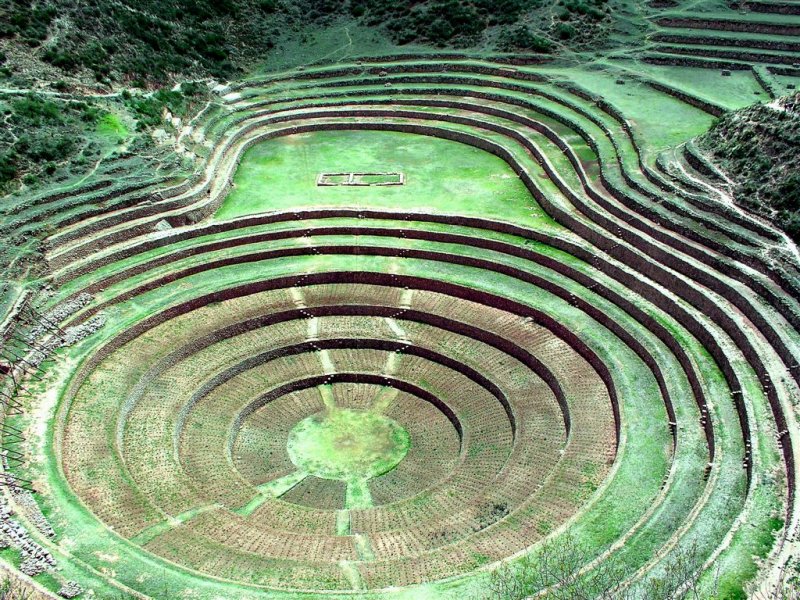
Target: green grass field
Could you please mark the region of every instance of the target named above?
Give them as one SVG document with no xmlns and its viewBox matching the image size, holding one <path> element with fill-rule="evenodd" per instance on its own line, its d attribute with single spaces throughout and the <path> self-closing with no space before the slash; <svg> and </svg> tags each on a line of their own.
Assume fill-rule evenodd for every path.
<svg viewBox="0 0 800 600">
<path fill-rule="evenodd" d="M 535 202 L 517 176 L 502 159 L 461 143 L 412 134 L 374 131 L 323 131 L 284 137 L 258 145 L 246 153 L 234 179 L 234 188 L 214 216 L 218 219 L 227 219 L 260 212 L 307 209 L 314 207 L 344 207 L 435 212 L 493 218 L 534 226 L 541 224 L 552 226 L 552 222 Z M 405 185 L 366 188 L 341 186 L 321 187 L 316 185 L 318 175 L 327 172 L 402 172 L 405 176 Z"/>
</svg>

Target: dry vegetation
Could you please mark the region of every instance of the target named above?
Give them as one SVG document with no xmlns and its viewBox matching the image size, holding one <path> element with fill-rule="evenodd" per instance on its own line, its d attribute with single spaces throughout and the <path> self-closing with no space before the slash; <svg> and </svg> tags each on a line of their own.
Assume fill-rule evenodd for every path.
<svg viewBox="0 0 800 600">
<path fill-rule="evenodd" d="M 699 142 L 715 158 L 734 182 L 737 201 L 754 211 L 771 219 L 791 236 L 796 241 L 800 241 L 800 171 L 797 167 L 800 150 L 800 93 L 763 105 L 758 105 L 725 115 Z"/>
</svg>

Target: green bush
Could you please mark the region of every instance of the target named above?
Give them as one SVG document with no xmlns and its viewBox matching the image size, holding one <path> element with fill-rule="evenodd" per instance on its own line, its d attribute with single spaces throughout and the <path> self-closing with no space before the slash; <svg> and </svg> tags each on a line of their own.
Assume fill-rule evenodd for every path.
<svg viewBox="0 0 800 600">
<path fill-rule="evenodd" d="M 87 140 L 88 131 L 94 131 L 94 124 L 106 111 L 91 100 L 80 102 L 60 100 L 32 94 L 17 98 L 3 105 L 7 123 L 14 135 L 5 138 L 5 146 L 0 153 L 0 190 L 7 191 L 11 182 L 22 176 L 28 185 L 35 185 L 45 176 L 53 175 L 58 171 L 57 164 L 73 160 Z"/>
<path fill-rule="evenodd" d="M 258 0 L 258 7 L 262 12 L 270 14 L 276 12 L 280 6 L 278 0 Z"/>
<path fill-rule="evenodd" d="M 54 48 L 48 48 L 41 55 L 43 60 L 58 68 L 68 71 L 72 71 L 77 68 L 79 62 L 77 57 L 70 53 L 58 50 Z"/>
<path fill-rule="evenodd" d="M 34 95 L 30 95 L 23 98 L 12 102 L 12 109 L 16 120 L 25 122 L 31 125 L 39 125 L 43 123 L 56 123 L 62 120 L 61 110 L 59 106 L 53 102 L 42 99 Z"/>
<path fill-rule="evenodd" d="M 0 186 L 4 186 L 16 178 L 18 171 L 15 160 L 16 157 L 14 151 L 7 151 L 9 152 L 0 153 Z"/>
<path fill-rule="evenodd" d="M 526 50 L 541 53 L 548 53 L 552 48 L 552 43 L 546 38 L 533 32 L 529 27 L 521 25 L 504 33 L 500 41 L 500 45 L 502 49 L 510 51 L 517 50 Z"/>
<path fill-rule="evenodd" d="M 504 24 L 506 25 L 515 23 L 518 19 L 521 13 L 542 6 L 542 0 L 476 0 L 475 4 L 478 10 L 485 13 L 489 16 L 489 25 Z"/>
<path fill-rule="evenodd" d="M 186 114 L 193 99 L 203 96 L 206 91 L 205 86 L 199 82 L 189 82 L 182 84 L 180 91 L 162 89 L 148 96 L 135 96 L 129 93 L 121 95 L 126 104 L 136 115 L 138 123 L 137 127 L 140 131 L 149 128 L 162 124 L 162 116 L 164 109 L 168 109 L 173 115 L 182 116 Z"/>
<path fill-rule="evenodd" d="M 74 148 L 74 143 L 72 139 L 66 136 L 51 135 L 46 132 L 37 132 L 20 137 L 15 146 L 15 149 L 24 154 L 31 160 L 36 161 L 53 161 L 61 159 L 71 153 Z"/>
<path fill-rule="evenodd" d="M 779 209 L 798 211 L 800 210 L 800 173 L 792 173 L 778 182 L 774 193 L 775 199 L 774 206 Z"/>
<path fill-rule="evenodd" d="M 576 33 L 576 29 L 572 26 L 568 24 L 564 23 L 559 23 L 555 28 L 555 33 L 558 38 L 562 40 L 567 40 L 572 38 Z"/>
</svg>

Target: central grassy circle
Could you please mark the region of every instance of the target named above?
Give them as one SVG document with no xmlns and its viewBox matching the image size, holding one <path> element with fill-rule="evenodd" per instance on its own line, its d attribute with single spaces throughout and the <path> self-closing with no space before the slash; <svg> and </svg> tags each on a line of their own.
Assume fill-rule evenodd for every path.
<svg viewBox="0 0 800 600">
<path fill-rule="evenodd" d="M 396 422 L 382 415 L 365 411 L 345 409 L 334 409 L 313 415 L 302 420 L 291 431 L 288 438 L 288 453 L 293 463 L 301 470 L 321 478 L 349 481 L 364 480 L 390 471 L 405 457 L 411 442 L 408 432 Z"/>
</svg>

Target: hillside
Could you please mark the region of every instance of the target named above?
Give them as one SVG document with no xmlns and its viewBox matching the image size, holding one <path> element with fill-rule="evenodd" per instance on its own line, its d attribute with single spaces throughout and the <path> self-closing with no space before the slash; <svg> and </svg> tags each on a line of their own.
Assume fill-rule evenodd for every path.
<svg viewBox="0 0 800 600">
<path fill-rule="evenodd" d="M 364 0 L 219 0 L 140 0 L 93 0 L 89 2 L 44 0 L 29 2 L 13 1 L 0 8 L 0 39 L 4 39 L 4 76 L 26 79 L 69 77 L 108 86 L 124 83 L 136 86 L 167 83 L 179 79 L 206 77 L 227 79 L 243 72 L 243 68 L 262 58 L 290 32 L 302 37 L 313 35 L 315 27 L 337 19 L 348 19 L 377 29 L 400 45 L 416 42 L 463 47 L 487 44 L 506 50 L 550 51 L 557 44 L 574 38 L 576 44 L 593 38 L 601 22 L 609 20 L 608 0 L 571 0 L 554 5 L 537 0 L 472 0 L 463 3 L 456 0 L 413 0 L 368 2 Z"/>
<path fill-rule="evenodd" d="M 319 31 L 334 24 L 363 29 L 370 41 L 401 52 L 410 44 L 441 48 L 474 48 L 550 55 L 566 45 L 578 49 L 605 34 L 610 20 L 607 0 L 571 0 L 556 7 L 538 0 L 469 1 L 441 0 L 390 2 L 366 2 L 362 0 L 302 0 L 295 2 L 276 0 L 146 0 L 135 2 L 127 0 L 39 0 L 25 3 L 17 0 L 0 3 L 0 88 L 13 93 L 0 98 L 5 127 L 0 135 L 0 192 L 34 188 L 44 180 L 63 181 L 80 175 L 117 146 L 149 146 L 150 140 L 137 134 L 159 126 L 164 109 L 179 117 L 187 113 L 187 107 L 207 101 L 206 86 L 183 86 L 180 92 L 168 91 L 177 82 L 204 80 L 226 81 L 240 76 L 272 55 L 302 45 L 314 47 Z M 320 48 L 318 58 L 328 55 Z"/>
<path fill-rule="evenodd" d="M 700 139 L 700 146 L 710 153 L 733 181 L 736 201 L 757 213 L 770 219 L 783 229 L 796 241 L 800 241 L 800 172 L 797 161 L 800 154 L 800 92 L 767 104 L 759 104 L 724 115 L 707 134 Z"/>
</svg>

